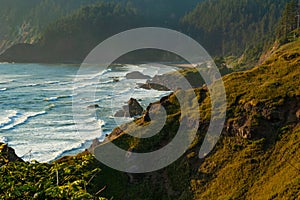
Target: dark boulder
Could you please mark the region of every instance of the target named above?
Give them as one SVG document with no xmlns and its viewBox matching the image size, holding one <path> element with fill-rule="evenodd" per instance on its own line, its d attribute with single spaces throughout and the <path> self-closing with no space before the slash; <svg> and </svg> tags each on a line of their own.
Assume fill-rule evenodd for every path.
<svg viewBox="0 0 300 200">
<path fill-rule="evenodd" d="M 138 116 L 142 115 L 144 110 L 137 100 L 132 98 L 128 101 L 128 103 L 129 113 L 130 117 Z"/>
<path fill-rule="evenodd" d="M 101 107 L 97 104 L 92 104 L 94 105 L 89 105 L 88 108 L 92 109 L 95 108 L 93 109 L 98 108 L 99 108 Z"/>
<path fill-rule="evenodd" d="M 160 84 L 154 83 L 149 82 L 151 81 L 147 81 L 147 83 L 143 84 L 139 84 L 138 86 L 143 89 L 149 90 L 151 89 L 159 91 L 169 91 L 171 90 L 166 87 Z"/>
<path fill-rule="evenodd" d="M 123 106 L 122 110 L 117 111 L 114 116 L 115 117 L 133 117 L 140 116 L 142 115 L 144 110 L 143 108 L 136 99 L 132 98 L 127 102 L 127 105 Z"/>
<path fill-rule="evenodd" d="M 135 72 L 131 72 L 127 74 L 126 73 L 126 78 L 129 79 L 151 79 L 151 77 L 147 75 L 145 75 L 138 71 L 133 71 Z"/>
</svg>

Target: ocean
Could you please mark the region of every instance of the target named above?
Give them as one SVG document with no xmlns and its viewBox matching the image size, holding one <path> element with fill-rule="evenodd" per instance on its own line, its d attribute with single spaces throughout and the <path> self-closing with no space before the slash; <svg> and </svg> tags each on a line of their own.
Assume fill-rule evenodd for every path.
<svg viewBox="0 0 300 200">
<path fill-rule="evenodd" d="M 72 65 L 18 64 L 0 63 L 0 142 L 8 143 L 8 145 L 15 149 L 17 155 L 27 161 L 35 160 L 39 162 L 50 162 L 63 156 L 76 154 L 83 151 L 90 146 L 92 140 L 96 138 L 103 140 L 106 134 L 108 134 L 119 124 L 125 123 L 133 119 L 130 118 L 118 118 L 114 117 L 114 113 L 122 108 L 130 98 L 136 98 L 145 109 L 150 102 L 156 101 L 170 93 L 153 90 L 146 90 L 137 87 L 137 83 L 146 83 L 145 79 L 134 80 L 132 79 L 126 79 L 126 74 L 130 72 L 137 71 L 141 72 L 152 77 L 157 74 L 161 74 L 169 72 L 171 68 L 161 68 L 149 65 L 117 65 L 107 68 L 103 67 L 99 67 L 99 71 L 95 74 L 95 66 L 91 67 L 90 73 L 78 74 L 79 66 Z M 76 118 L 82 112 L 80 126 L 74 118 L 74 110 L 73 106 L 79 106 L 76 113 Z M 93 92 L 94 96 L 78 94 L 78 91 Z M 89 108 L 88 104 L 92 106 L 96 104 L 99 105 L 94 108 Z M 89 72 L 89 66 L 86 66 L 85 72 Z"/>
</svg>

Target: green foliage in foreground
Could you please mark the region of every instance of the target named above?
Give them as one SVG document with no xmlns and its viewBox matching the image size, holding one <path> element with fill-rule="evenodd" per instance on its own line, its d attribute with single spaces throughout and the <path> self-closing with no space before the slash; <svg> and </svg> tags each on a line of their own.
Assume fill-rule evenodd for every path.
<svg viewBox="0 0 300 200">
<path fill-rule="evenodd" d="M 0 167 L 0 199 L 75 199 L 105 199 L 98 196 L 100 195 L 92 191 L 91 183 L 100 170 L 99 168 L 95 168 L 95 160 L 92 155 L 87 154 L 60 161 L 51 164 L 32 162 L 34 163 L 22 162 L 10 162 Z M 7 159 L 0 153 L 0 159 L 3 160 Z"/>
</svg>

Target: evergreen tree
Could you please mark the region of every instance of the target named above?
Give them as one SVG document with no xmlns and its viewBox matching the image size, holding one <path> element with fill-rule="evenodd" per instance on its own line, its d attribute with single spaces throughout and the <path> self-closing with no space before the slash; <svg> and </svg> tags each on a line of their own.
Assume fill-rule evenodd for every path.
<svg viewBox="0 0 300 200">
<path fill-rule="evenodd" d="M 297 28 L 297 17 L 298 11 L 297 13 L 298 8 L 297 1 L 295 0 L 291 0 L 291 1 L 287 3 L 283 12 L 282 15 L 279 26 L 278 31 L 278 38 L 282 38 L 285 40 L 289 39 L 288 38 L 288 35 L 289 33 Z"/>
</svg>

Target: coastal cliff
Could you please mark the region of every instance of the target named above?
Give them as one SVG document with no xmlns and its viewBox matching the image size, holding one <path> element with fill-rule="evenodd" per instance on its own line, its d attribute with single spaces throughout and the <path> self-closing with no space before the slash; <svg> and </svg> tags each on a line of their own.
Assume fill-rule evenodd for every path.
<svg viewBox="0 0 300 200">
<path fill-rule="evenodd" d="M 176 96 L 177 92 L 183 92 L 187 95 L 194 91 L 198 99 L 200 120 L 196 137 L 186 152 L 175 162 L 169 166 L 155 172 L 142 174 L 130 174 L 117 171 L 100 163 L 94 156 L 87 152 L 74 156 L 64 157 L 50 164 L 36 163 L 10 162 L 0 168 L 1 172 L 1 188 L 17 197 L 29 197 L 50 198 L 52 194 L 59 198 L 70 198 L 85 195 L 81 198 L 90 199 L 103 197 L 119 199 L 213 199 L 217 197 L 227 199 L 298 199 L 300 192 L 299 186 L 300 176 L 299 154 L 300 140 L 300 91 L 299 87 L 300 77 L 299 65 L 300 61 L 300 40 L 281 46 L 276 50 L 260 65 L 248 71 L 229 74 L 223 77 L 227 98 L 227 117 L 223 129 L 221 137 L 212 152 L 203 159 L 199 159 L 198 154 L 209 124 L 211 107 L 209 93 L 206 87 L 195 88 L 187 91 L 179 90 L 149 105 L 143 115 L 132 122 L 115 128 L 102 145 L 109 141 L 127 151 L 148 152 L 159 149 L 169 143 L 176 134 L 183 116 Z M 145 139 L 141 139 L 130 136 L 125 132 L 139 125 L 139 134 L 147 134 L 147 129 L 143 128 L 153 121 L 160 119 L 159 107 L 164 107 L 167 114 L 166 123 L 156 136 Z M 7 192 L 0 192 L 0 197 L 6 198 Z M 193 125 L 194 121 L 190 120 L 188 124 Z M 18 173 L 21 169 L 23 179 Z M 14 177 L 21 177 L 13 182 Z"/>
</svg>

